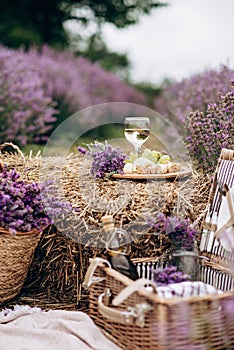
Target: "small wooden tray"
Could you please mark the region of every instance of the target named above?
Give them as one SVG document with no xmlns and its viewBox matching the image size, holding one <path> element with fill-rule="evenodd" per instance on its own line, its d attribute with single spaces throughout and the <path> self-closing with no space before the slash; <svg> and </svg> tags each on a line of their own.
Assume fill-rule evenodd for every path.
<svg viewBox="0 0 234 350">
<path fill-rule="evenodd" d="M 192 173 L 192 172 L 189 168 L 185 168 L 183 169 L 182 169 L 178 172 L 167 173 L 163 174 L 142 174 L 138 173 L 124 174 L 113 174 L 111 177 L 115 179 L 125 179 L 134 180 L 161 179 L 171 179 L 180 177 L 185 176 L 191 175 Z"/>
</svg>

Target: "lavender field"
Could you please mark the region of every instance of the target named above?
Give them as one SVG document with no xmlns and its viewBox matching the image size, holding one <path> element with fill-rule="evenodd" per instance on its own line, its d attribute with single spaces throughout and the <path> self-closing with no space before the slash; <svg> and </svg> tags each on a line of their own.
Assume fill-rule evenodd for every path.
<svg viewBox="0 0 234 350">
<path fill-rule="evenodd" d="M 40 50 L 32 49 L 26 52 L 20 49 L 15 50 L 0 46 L 0 142 L 10 141 L 22 146 L 39 143 L 43 146 L 52 131 L 70 115 L 87 107 L 109 102 L 128 102 L 140 105 L 147 106 L 147 96 L 122 80 L 112 73 L 106 71 L 98 65 L 68 51 L 56 51 L 46 46 Z M 230 148 L 234 147 L 234 71 L 227 66 L 222 66 L 215 70 L 208 70 L 178 82 L 172 82 L 165 87 L 159 96 L 155 96 L 153 108 L 172 123 L 182 136 L 188 150 L 196 168 L 201 171 L 210 173 L 213 171 L 222 147 Z"/>
</svg>

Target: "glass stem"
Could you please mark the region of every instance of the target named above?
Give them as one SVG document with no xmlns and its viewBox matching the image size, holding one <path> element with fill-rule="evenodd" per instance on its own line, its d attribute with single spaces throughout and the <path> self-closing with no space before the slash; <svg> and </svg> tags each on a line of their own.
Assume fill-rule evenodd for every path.
<svg viewBox="0 0 234 350">
<path fill-rule="evenodd" d="M 139 156 L 140 155 L 141 147 L 140 145 L 135 145 L 135 153 Z"/>
</svg>

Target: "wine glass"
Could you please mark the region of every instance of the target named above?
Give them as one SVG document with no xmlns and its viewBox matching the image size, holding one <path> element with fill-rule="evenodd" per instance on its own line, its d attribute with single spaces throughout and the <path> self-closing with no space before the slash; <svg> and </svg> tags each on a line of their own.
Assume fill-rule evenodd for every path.
<svg viewBox="0 0 234 350">
<path fill-rule="evenodd" d="M 126 139 L 133 145 L 135 149 L 135 153 L 139 156 L 141 149 L 142 144 L 147 140 L 150 134 L 150 120 L 148 117 L 144 117 L 127 116 L 124 120 L 124 134 Z"/>
</svg>

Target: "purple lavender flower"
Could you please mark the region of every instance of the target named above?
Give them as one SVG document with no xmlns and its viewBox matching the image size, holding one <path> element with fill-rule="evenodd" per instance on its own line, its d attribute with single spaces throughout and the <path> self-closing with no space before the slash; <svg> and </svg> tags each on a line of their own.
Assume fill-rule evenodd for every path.
<svg viewBox="0 0 234 350">
<path fill-rule="evenodd" d="M 168 285 L 172 283 L 178 283 L 186 281 L 189 281 L 191 278 L 191 276 L 181 273 L 183 272 L 177 271 L 177 267 L 173 266 L 167 266 L 169 267 L 162 268 L 152 269 L 153 279 L 155 283 L 159 286 L 164 286 Z"/>
<path fill-rule="evenodd" d="M 175 82 L 168 84 L 161 95 L 155 99 L 155 106 L 156 110 L 166 117 L 175 122 L 175 126 L 178 127 L 180 132 L 184 133 L 183 130 L 184 124 L 189 114 L 193 111 L 199 110 L 205 114 L 207 107 L 210 103 L 216 103 L 218 102 L 220 91 L 223 95 L 227 93 L 229 89 L 230 83 L 234 78 L 234 71 L 227 66 L 223 65 L 218 69 L 210 69 L 198 74 L 196 74 L 179 82 Z"/>
<path fill-rule="evenodd" d="M 18 231 L 23 232 L 29 231 L 35 228 L 40 230 L 47 225 L 53 222 L 52 218 L 62 213 L 69 212 L 71 208 L 70 204 L 59 201 L 55 196 L 49 196 L 42 202 L 41 192 L 47 190 L 48 192 L 48 184 L 26 183 L 25 181 L 21 180 L 19 174 L 14 169 L 9 171 L 8 171 L 6 166 L 0 176 L 0 203 L 2 203 L 0 210 L 0 227 L 7 229 L 13 234 Z"/>
<path fill-rule="evenodd" d="M 176 216 L 166 217 L 166 215 L 162 213 L 158 213 L 155 218 L 150 216 L 147 221 L 153 231 L 158 235 L 166 235 L 170 242 L 172 247 L 180 249 L 193 250 L 196 239 L 198 235 L 198 230 L 192 227 L 188 219 L 183 219 Z"/>
<path fill-rule="evenodd" d="M 9 140 L 24 145 L 30 142 L 46 141 L 49 132 L 68 116 L 84 108 L 107 102 L 128 102 L 140 104 L 146 104 L 146 99 L 143 95 L 113 74 L 104 70 L 97 64 L 93 64 L 86 59 L 75 55 L 67 50 L 65 51 L 57 51 L 45 46 L 39 50 L 35 48 L 25 52 L 21 50 L 13 50 L 0 46 L 0 141 Z M 101 123 L 103 115 L 95 116 L 95 123 L 98 117 Z"/>
<path fill-rule="evenodd" d="M 114 148 L 106 142 L 104 144 L 96 141 L 97 142 L 87 145 L 89 149 L 88 154 L 92 157 L 92 161 L 91 174 L 98 178 L 105 178 L 108 174 L 121 173 L 123 172 L 124 162 L 127 156 L 120 148 Z"/>
</svg>

